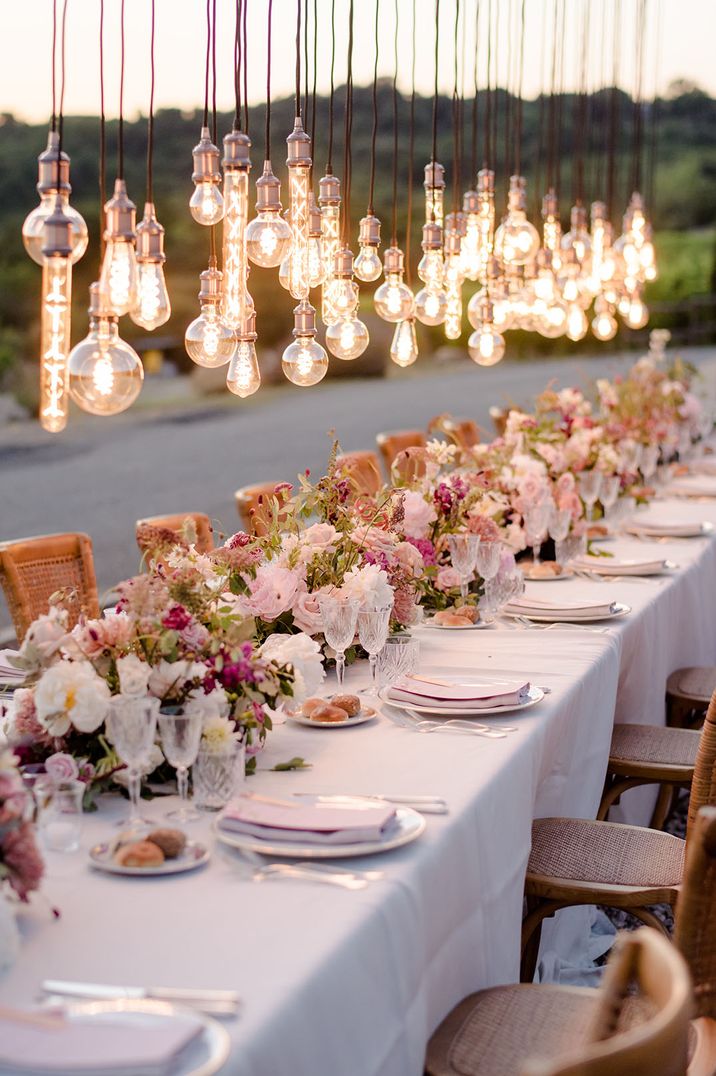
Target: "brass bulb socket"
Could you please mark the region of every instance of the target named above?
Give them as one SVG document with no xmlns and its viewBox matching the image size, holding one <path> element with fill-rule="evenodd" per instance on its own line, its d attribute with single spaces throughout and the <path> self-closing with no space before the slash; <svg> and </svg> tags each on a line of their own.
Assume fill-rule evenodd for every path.
<svg viewBox="0 0 716 1076">
<path fill-rule="evenodd" d="M 373 215 L 368 215 L 361 219 L 359 225 L 359 243 L 364 246 L 378 247 L 380 244 L 381 221 Z"/>
<path fill-rule="evenodd" d="M 542 202 L 542 214 L 543 218 L 558 216 L 558 203 L 556 194 L 552 189 L 544 195 Z"/>
<path fill-rule="evenodd" d="M 320 238 L 322 234 L 322 223 L 321 210 L 319 206 L 316 202 L 312 192 L 311 192 L 309 204 L 309 238 Z"/>
<path fill-rule="evenodd" d="M 553 257 L 551 249 L 540 247 L 537 253 L 535 261 L 537 269 L 551 269 Z"/>
<path fill-rule="evenodd" d="M 280 213 L 282 208 L 280 197 L 280 182 L 273 172 L 270 161 L 265 161 L 262 176 L 256 181 L 256 207 L 257 213 L 268 211 Z"/>
<path fill-rule="evenodd" d="M 38 194 L 42 195 L 60 191 L 71 193 L 69 178 L 70 158 L 65 152 L 59 153 L 59 133 L 51 130 L 48 135 L 47 147 L 38 157 L 38 182 L 36 186 Z M 59 156 L 59 170 L 58 167 L 58 154 Z"/>
<path fill-rule="evenodd" d="M 423 225 L 422 234 L 422 247 L 424 251 L 433 250 L 439 250 L 442 246 L 442 229 L 440 225 L 435 222 L 428 222 Z"/>
<path fill-rule="evenodd" d="M 249 136 L 241 131 L 232 131 L 223 137 L 223 155 L 222 164 L 225 169 L 243 171 L 249 171 L 251 167 L 250 153 L 251 143 Z"/>
<path fill-rule="evenodd" d="M 238 340 L 242 342 L 251 342 L 257 340 L 256 323 L 256 313 L 254 309 L 245 316 L 243 328 L 237 334 Z"/>
<path fill-rule="evenodd" d="M 133 241 L 136 233 L 136 206 L 128 197 L 124 180 L 117 178 L 115 182 L 113 197 L 105 204 L 106 223 L 104 236 L 106 240 L 121 239 L 119 240 Z"/>
<path fill-rule="evenodd" d="M 286 163 L 288 167 L 310 167 L 312 162 L 311 155 L 311 139 L 305 131 L 300 117 L 296 117 L 294 123 L 294 129 L 287 139 L 287 148 L 288 154 Z"/>
<path fill-rule="evenodd" d="M 571 207 L 570 216 L 570 223 L 571 229 L 575 231 L 586 229 L 587 221 L 587 214 L 586 207 L 580 204 L 576 204 Z"/>
<path fill-rule="evenodd" d="M 604 222 L 607 216 L 605 203 L 601 201 L 595 201 L 591 203 L 590 212 L 592 222 L 597 221 Z"/>
<path fill-rule="evenodd" d="M 202 127 L 200 141 L 192 151 L 194 167 L 191 180 L 196 184 L 203 182 L 219 183 L 222 179 L 219 164 L 220 155 L 218 148 L 213 144 L 208 127 Z"/>
<path fill-rule="evenodd" d="M 294 309 L 294 328 L 292 332 L 294 338 L 299 336 L 310 337 L 315 337 L 316 333 L 315 309 L 307 299 L 303 299 Z"/>
<path fill-rule="evenodd" d="M 319 182 L 319 204 L 321 207 L 331 205 L 336 206 L 340 205 L 341 199 L 341 190 L 339 178 L 331 174 L 323 176 Z"/>
<path fill-rule="evenodd" d="M 200 291 L 198 296 L 201 303 L 218 304 L 221 300 L 221 296 L 223 275 L 221 271 L 217 269 L 215 264 L 210 264 L 209 267 L 200 274 Z"/>
<path fill-rule="evenodd" d="M 102 289 L 99 281 L 94 281 L 89 288 L 89 304 L 88 313 L 91 318 L 99 318 L 110 319 L 116 322 L 118 319 L 114 314 L 110 306 L 105 293 Z"/>
<path fill-rule="evenodd" d="M 333 273 L 334 277 L 341 279 L 348 279 L 352 277 L 353 271 L 353 255 L 351 250 L 347 247 L 342 247 L 336 253 L 334 259 L 334 268 Z"/>
<path fill-rule="evenodd" d="M 461 250 L 461 237 L 457 231 L 452 231 L 445 234 L 444 247 L 445 255 L 459 255 Z"/>
<path fill-rule="evenodd" d="M 68 258 L 72 252 L 72 227 L 69 217 L 65 214 L 60 197 L 57 196 L 53 211 L 44 223 L 42 232 L 43 238 L 42 254 L 46 257 L 55 257 Z"/>
<path fill-rule="evenodd" d="M 432 161 L 425 165 L 424 172 L 424 185 L 425 189 L 444 189 L 445 185 L 445 170 L 442 164 L 436 161 Z"/>
<path fill-rule="evenodd" d="M 469 190 L 464 193 L 463 198 L 463 212 L 467 214 L 472 213 L 477 213 L 479 209 L 479 198 L 477 190 Z"/>
<path fill-rule="evenodd" d="M 402 273 L 404 270 L 404 256 L 402 250 L 397 247 L 390 247 L 385 250 L 383 259 L 384 271 L 386 274 L 391 273 Z"/>
<path fill-rule="evenodd" d="M 493 170 L 489 169 L 482 169 L 478 172 L 477 179 L 477 187 L 478 193 L 485 193 L 494 194 L 495 186 L 495 174 Z"/>
<path fill-rule="evenodd" d="M 155 262 L 160 264 L 165 262 L 166 256 L 163 249 L 165 229 L 156 218 L 154 207 L 153 203 L 145 203 L 143 218 L 138 225 L 136 231 L 136 248 L 137 256 L 140 261 L 146 261 Z"/>
</svg>

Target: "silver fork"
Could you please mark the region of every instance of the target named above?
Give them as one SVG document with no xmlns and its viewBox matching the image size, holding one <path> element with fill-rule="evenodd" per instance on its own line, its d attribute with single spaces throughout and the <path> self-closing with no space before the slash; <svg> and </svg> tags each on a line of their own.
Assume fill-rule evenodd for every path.
<svg viewBox="0 0 716 1076">
<path fill-rule="evenodd" d="M 385 706 L 384 711 L 390 720 L 402 727 L 425 733 L 435 731 L 441 731 L 466 732 L 492 739 L 506 737 L 506 731 L 501 731 L 497 728 L 493 729 L 489 726 L 462 719 L 454 719 L 446 721 L 433 721 L 426 719 L 421 720 L 413 717 L 406 711 L 394 706 Z M 509 731 L 513 731 L 512 726 Z"/>
<path fill-rule="evenodd" d="M 273 878 L 291 878 L 329 884 L 351 890 L 358 890 L 366 888 L 372 878 L 368 877 L 372 872 L 358 873 L 349 870 L 316 863 L 292 863 L 266 862 L 259 854 L 247 849 L 241 849 L 240 853 L 252 867 L 252 880 L 259 882 Z"/>
</svg>

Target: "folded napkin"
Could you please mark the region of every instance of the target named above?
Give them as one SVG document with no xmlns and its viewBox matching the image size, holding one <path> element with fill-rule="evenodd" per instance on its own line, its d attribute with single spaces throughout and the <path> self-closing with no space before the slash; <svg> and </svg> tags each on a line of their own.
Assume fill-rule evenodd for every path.
<svg viewBox="0 0 716 1076">
<path fill-rule="evenodd" d="M 712 476 L 710 482 L 708 476 L 702 476 L 695 475 L 681 477 L 670 485 L 667 492 L 678 495 L 699 496 L 711 497 L 716 495 L 716 481 Z"/>
<path fill-rule="evenodd" d="M 707 456 L 698 460 L 691 462 L 689 466 L 692 473 L 697 474 L 711 475 L 716 476 L 716 457 L 712 456 Z"/>
<path fill-rule="evenodd" d="M 437 676 L 433 677 L 410 676 L 404 678 L 389 688 L 388 697 L 391 701 L 408 703 L 418 706 L 422 703 L 432 708 L 461 709 L 472 711 L 499 706 L 518 705 L 527 696 L 530 686 L 529 681 L 470 678 L 444 678 Z"/>
<path fill-rule="evenodd" d="M 552 616 L 573 619 L 588 619 L 600 616 L 607 616 L 617 610 L 615 602 L 596 601 L 552 602 L 544 600 L 522 597 L 509 602 L 505 608 L 505 612 L 528 616 Z"/>
<path fill-rule="evenodd" d="M 0 1070 L 17 1074 L 51 1074 L 79 1076 L 125 1074 L 136 1076 L 168 1076 L 177 1071 L 177 1062 L 182 1052 L 203 1030 L 198 1020 L 185 1017 L 153 1023 L 150 1016 L 145 1023 L 140 1017 L 112 1013 L 99 1016 L 66 1019 L 54 1026 L 44 1026 L 0 1016 Z"/>
<path fill-rule="evenodd" d="M 586 556 L 575 559 L 574 566 L 578 569 L 584 569 L 604 574 L 625 575 L 632 574 L 637 575 L 663 571 L 666 565 L 666 559 L 624 559 Z"/>
<path fill-rule="evenodd" d="M 702 523 L 675 523 L 643 520 L 629 525 L 628 530 L 649 535 L 668 537 L 689 537 L 698 534 L 702 528 Z"/>
<path fill-rule="evenodd" d="M 0 683 L 5 684 L 18 684 L 23 682 L 27 678 L 27 673 L 12 663 L 13 659 L 19 656 L 18 652 L 10 649 L 0 650 Z"/>
<path fill-rule="evenodd" d="M 320 797 L 292 800 L 274 799 L 248 793 L 237 796 L 224 810 L 219 818 L 218 827 L 229 832 L 244 834 L 265 839 L 285 842 L 327 844 L 357 844 L 377 841 L 389 833 L 396 823 L 395 807 L 375 801 L 367 801 L 359 805 L 352 803 L 343 805 L 321 801 Z"/>
</svg>

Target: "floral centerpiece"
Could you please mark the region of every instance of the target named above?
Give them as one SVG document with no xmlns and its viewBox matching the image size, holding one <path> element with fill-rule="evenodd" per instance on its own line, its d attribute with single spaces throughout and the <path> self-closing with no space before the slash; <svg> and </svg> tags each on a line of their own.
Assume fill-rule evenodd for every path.
<svg viewBox="0 0 716 1076">
<path fill-rule="evenodd" d="M 36 843 L 34 827 L 30 819 L 29 794 L 24 787 L 17 765 L 17 760 L 10 750 L 0 750 L 0 968 L 6 967 L 13 961 L 19 949 L 19 935 L 10 904 L 6 897 L 13 896 L 23 902 L 27 902 L 31 893 L 38 889 L 43 875 L 44 865 Z"/>
</svg>

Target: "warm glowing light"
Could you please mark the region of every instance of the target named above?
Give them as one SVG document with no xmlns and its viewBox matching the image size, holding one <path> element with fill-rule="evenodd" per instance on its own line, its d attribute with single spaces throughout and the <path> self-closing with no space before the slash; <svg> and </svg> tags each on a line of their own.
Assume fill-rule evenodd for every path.
<svg viewBox="0 0 716 1076">
<path fill-rule="evenodd" d="M 165 280 L 163 266 L 165 259 L 163 248 L 164 229 L 157 221 L 152 203 L 146 203 L 143 218 L 137 229 L 136 247 L 137 251 L 137 285 L 136 300 L 131 311 L 132 320 L 147 330 L 152 331 L 168 321 L 171 313 L 171 307 Z"/>
<path fill-rule="evenodd" d="M 539 235 L 536 229 L 527 218 L 526 209 L 526 180 L 520 176 L 511 176 L 507 214 L 495 232 L 495 251 L 505 266 L 523 266 L 534 260 L 539 246 Z"/>
<path fill-rule="evenodd" d="M 42 427 L 49 432 L 60 432 L 66 427 L 68 415 L 67 361 L 70 342 L 71 295 L 72 272 L 71 262 L 68 256 L 46 257 L 43 267 L 40 352 L 41 356 L 40 400 L 39 416 Z"/>
<path fill-rule="evenodd" d="M 188 327 L 185 334 L 185 347 L 191 359 L 199 366 L 213 368 L 225 365 L 231 360 L 236 346 L 236 332 L 228 327 L 220 316 L 222 285 L 222 274 L 216 267 L 216 259 L 211 257 L 209 267 L 201 275 L 201 287 L 199 295 L 201 313 Z"/>
<path fill-rule="evenodd" d="M 100 416 L 111 416 L 123 412 L 135 401 L 141 390 L 144 374 L 140 358 L 130 346 L 119 338 L 117 317 L 111 313 L 101 292 L 99 282 L 90 286 L 90 323 L 88 336 L 71 350 L 68 362 L 70 396 L 83 411 Z"/>
<path fill-rule="evenodd" d="M 219 187 L 222 178 L 219 166 L 219 149 L 212 143 L 209 127 L 202 127 L 200 140 L 193 150 L 194 171 L 192 177 L 195 187 L 189 203 L 190 212 L 195 221 L 204 226 L 216 225 L 222 218 L 224 213 L 224 203 Z"/>
<path fill-rule="evenodd" d="M 405 368 L 415 363 L 418 357 L 418 348 L 415 321 L 412 317 L 397 323 L 391 344 L 390 353 L 391 360 L 400 367 Z"/>
<path fill-rule="evenodd" d="M 27 253 L 38 265 L 43 266 L 44 225 L 54 210 L 58 196 L 64 213 L 70 224 L 71 261 L 75 265 L 85 252 L 88 244 L 88 228 L 81 214 L 68 203 L 71 187 L 69 181 L 70 157 L 63 151 L 59 152 L 59 135 L 57 131 L 49 131 L 46 149 L 38 156 L 38 182 L 36 188 L 40 197 L 40 204 L 27 215 L 22 227 L 22 239 Z"/>
<path fill-rule="evenodd" d="M 282 357 L 282 369 L 288 380 L 300 387 L 309 387 L 318 383 L 327 373 L 329 361 L 325 349 L 316 341 L 315 310 L 307 300 L 302 300 L 294 310 L 294 340 L 285 350 Z"/>
</svg>

